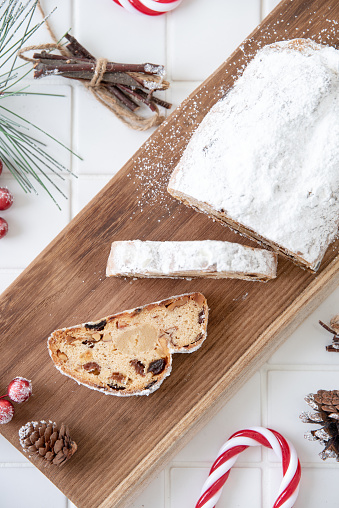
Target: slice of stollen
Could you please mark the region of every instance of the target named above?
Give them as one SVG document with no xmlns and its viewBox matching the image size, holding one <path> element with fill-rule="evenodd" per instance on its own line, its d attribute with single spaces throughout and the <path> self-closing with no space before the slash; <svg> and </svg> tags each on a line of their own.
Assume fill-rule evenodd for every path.
<svg viewBox="0 0 339 508">
<path fill-rule="evenodd" d="M 48 349 L 54 364 L 61 373 L 88 387 L 115 396 L 148 395 L 156 390 L 171 371 L 172 353 L 189 353 L 197 350 L 205 339 L 207 332 L 208 310 L 207 301 L 201 293 L 190 293 L 181 295 L 106 317 L 97 321 L 54 331 L 48 339 Z"/>
<path fill-rule="evenodd" d="M 219 279 L 224 278 L 232 278 L 265 281 L 276 277 L 277 265 L 277 255 L 273 252 L 224 241 L 205 240 L 199 241 L 144 241 L 136 240 L 132 241 L 113 241 L 107 264 L 106 276 L 118 276 L 160 278 L 193 278 L 198 277 Z"/>
<path fill-rule="evenodd" d="M 266 46 L 258 52 L 226 95 L 213 106 L 194 133 L 171 177 L 168 188 L 169 193 L 187 205 L 205 213 L 245 235 L 289 257 L 296 263 L 313 271 L 317 270 L 330 243 L 337 237 L 339 221 L 339 51 L 331 47 L 320 45 L 308 39 L 295 39 Z"/>
</svg>

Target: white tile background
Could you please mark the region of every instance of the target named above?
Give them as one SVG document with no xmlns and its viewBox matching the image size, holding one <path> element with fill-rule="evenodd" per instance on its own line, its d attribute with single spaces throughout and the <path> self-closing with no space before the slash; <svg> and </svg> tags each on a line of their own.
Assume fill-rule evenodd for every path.
<svg viewBox="0 0 339 508">
<path fill-rule="evenodd" d="M 308 408 L 302 397 L 320 388 L 339 389 L 339 356 L 325 352 L 325 347 L 332 339 L 318 324 L 319 318 L 326 322 L 338 312 L 339 292 L 337 288 L 236 395 L 189 443 L 137 498 L 130 508 L 194 508 L 203 482 L 219 448 L 230 434 L 241 428 L 255 425 L 272 426 L 293 441 L 302 460 L 303 474 L 300 497 L 295 506 L 311 508 L 338 506 L 337 486 L 339 479 L 339 468 L 334 461 L 322 462 L 318 456 L 321 446 L 302 439 L 309 427 L 299 421 L 298 415 Z M 90 96 L 82 87 L 54 78 L 32 84 L 32 88 L 52 93 L 62 93 L 65 98 L 37 97 L 13 99 L 12 109 L 37 123 L 84 157 L 83 163 L 52 143 L 48 150 L 77 174 L 78 178 L 67 177 L 61 185 L 70 200 L 61 202 L 61 213 L 42 192 L 38 197 L 24 194 L 6 170 L 1 177 L 1 184 L 9 187 L 15 195 L 15 205 L 1 214 L 9 221 L 10 232 L 0 243 L 0 291 L 4 290 L 69 221 L 102 187 L 151 134 L 130 131 Z M 109 0 L 73 0 L 66 2 L 59 0 L 43 0 L 46 11 L 58 6 L 51 22 L 60 37 L 71 26 L 75 36 L 96 55 L 127 62 L 148 61 L 165 64 L 171 85 L 166 97 L 176 106 L 233 51 L 242 40 L 278 2 L 273 0 L 184 0 L 180 8 L 166 16 L 151 18 L 129 14 Z M 8 442 L 0 436 L 0 508 L 70 508 L 74 506 Z M 230 476 L 218 507 L 233 507 L 270 508 L 281 479 L 280 465 L 270 451 L 258 448 L 249 450 L 240 459 Z M 47 34 L 43 27 L 31 43 L 46 42 Z"/>
</svg>

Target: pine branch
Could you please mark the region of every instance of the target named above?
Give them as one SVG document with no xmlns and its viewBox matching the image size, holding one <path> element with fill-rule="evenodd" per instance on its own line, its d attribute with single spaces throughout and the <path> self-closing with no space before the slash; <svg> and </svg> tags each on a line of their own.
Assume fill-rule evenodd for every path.
<svg viewBox="0 0 339 508">
<path fill-rule="evenodd" d="M 30 133 L 32 129 L 43 134 L 47 138 L 58 144 L 80 159 L 80 157 L 59 141 L 29 120 L 21 116 L 9 108 L 6 101 L 9 97 L 27 95 L 47 95 L 58 96 L 58 94 L 32 93 L 26 91 L 26 87 L 21 87 L 18 91 L 13 88 L 32 71 L 31 67 L 28 63 L 17 65 L 17 52 L 40 27 L 49 16 L 34 25 L 31 23 L 39 0 L 29 0 L 23 3 L 18 0 L 5 0 L 0 3 L 0 66 L 3 70 L 5 64 L 10 70 L 0 75 L 0 157 L 13 176 L 18 182 L 25 192 L 33 192 L 37 194 L 40 187 L 47 192 L 60 209 L 60 207 L 49 189 L 50 185 L 64 197 L 66 197 L 54 181 L 54 177 L 63 180 L 62 173 L 72 173 L 43 149 L 47 145 Z"/>
</svg>

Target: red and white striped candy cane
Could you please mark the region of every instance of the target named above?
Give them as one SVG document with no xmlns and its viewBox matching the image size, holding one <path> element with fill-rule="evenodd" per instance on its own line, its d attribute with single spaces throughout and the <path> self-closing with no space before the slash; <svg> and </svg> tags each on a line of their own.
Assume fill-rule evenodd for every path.
<svg viewBox="0 0 339 508">
<path fill-rule="evenodd" d="M 300 463 L 293 445 L 280 434 L 273 430 L 261 427 L 253 427 L 239 431 L 233 434 L 220 450 L 217 458 L 212 467 L 208 478 L 203 486 L 201 496 L 198 501 L 195 508 L 214 508 L 221 495 L 222 489 L 230 473 L 231 468 L 237 460 L 239 454 L 250 446 L 255 446 L 262 445 L 272 449 L 282 462 L 283 473 L 283 477 L 273 508 L 291 508 L 294 504 L 298 496 L 301 473 Z"/>
<path fill-rule="evenodd" d="M 153 16 L 164 14 L 176 8 L 180 4 L 182 0 L 114 0 L 117 4 L 123 7 L 130 12 L 140 14 L 140 13 L 148 15 Z"/>
</svg>

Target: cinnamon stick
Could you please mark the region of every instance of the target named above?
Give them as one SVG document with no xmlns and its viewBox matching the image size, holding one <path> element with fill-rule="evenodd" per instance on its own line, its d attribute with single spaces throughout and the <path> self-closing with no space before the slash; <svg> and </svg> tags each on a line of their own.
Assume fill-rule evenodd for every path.
<svg viewBox="0 0 339 508">
<path fill-rule="evenodd" d="M 94 56 L 89 52 L 78 42 L 76 38 L 67 33 L 64 37 L 70 42 L 66 46 L 66 47 L 70 53 L 74 56 L 78 56 L 83 57 L 90 60 L 95 60 Z"/>
<path fill-rule="evenodd" d="M 134 111 L 136 111 L 140 106 L 130 98 L 122 91 L 119 89 L 119 85 L 105 85 L 105 88 L 109 91 L 126 106 L 129 110 Z"/>
</svg>

